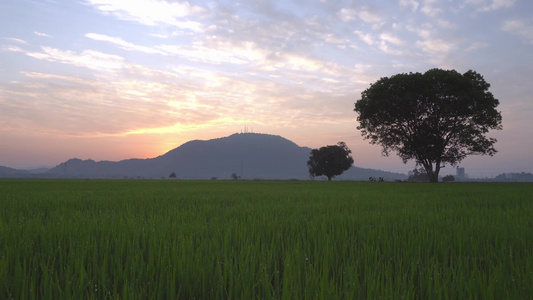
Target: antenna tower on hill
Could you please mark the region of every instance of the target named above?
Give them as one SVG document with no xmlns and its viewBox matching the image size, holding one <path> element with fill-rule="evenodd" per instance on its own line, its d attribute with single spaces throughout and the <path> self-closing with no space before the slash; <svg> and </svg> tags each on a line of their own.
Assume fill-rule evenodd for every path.
<svg viewBox="0 0 533 300">
<path fill-rule="evenodd" d="M 241 134 L 244 133 L 253 133 L 253 127 L 252 125 L 250 132 L 247 125 L 244 126 L 244 132 L 241 128 Z"/>
</svg>

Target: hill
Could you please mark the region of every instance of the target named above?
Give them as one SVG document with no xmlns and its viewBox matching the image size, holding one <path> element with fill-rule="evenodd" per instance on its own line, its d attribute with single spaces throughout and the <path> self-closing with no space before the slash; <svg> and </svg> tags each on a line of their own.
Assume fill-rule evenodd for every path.
<svg viewBox="0 0 533 300">
<path fill-rule="evenodd" d="M 30 175 L 32 174 L 28 171 L 15 169 L 3 166 L 0 166 L 0 178 L 8 178 L 21 177 L 25 177 Z"/>
<path fill-rule="evenodd" d="M 117 162 L 71 159 L 49 170 L 46 174 L 53 177 L 135 178 L 167 178 L 173 171 L 179 179 L 230 179 L 233 173 L 244 179 L 309 179 L 306 163 L 312 150 L 307 147 L 301 147 L 289 140 L 275 135 L 251 133 L 240 133 L 226 137 L 208 140 L 196 140 L 190 141 L 160 156 L 149 159 L 128 159 Z M 393 173 L 376 170 L 353 167 L 337 179 L 346 180 L 365 180 L 369 177 L 383 177 L 389 179 L 403 179 L 407 177 L 403 174 Z"/>
</svg>

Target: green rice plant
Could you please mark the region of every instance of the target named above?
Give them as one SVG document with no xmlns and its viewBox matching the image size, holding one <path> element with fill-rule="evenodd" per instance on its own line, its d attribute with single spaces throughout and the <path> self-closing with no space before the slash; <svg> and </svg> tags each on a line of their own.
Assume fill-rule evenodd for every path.
<svg viewBox="0 0 533 300">
<path fill-rule="evenodd" d="M 363 298 L 446 299 L 450 298 L 525 299 L 533 294 L 532 198 L 533 184 L 493 183 L 411 184 L 367 182 L 113 180 L 7 180 L 0 180 L 0 298 L 11 299 L 252 299 L 359 299 Z"/>
</svg>

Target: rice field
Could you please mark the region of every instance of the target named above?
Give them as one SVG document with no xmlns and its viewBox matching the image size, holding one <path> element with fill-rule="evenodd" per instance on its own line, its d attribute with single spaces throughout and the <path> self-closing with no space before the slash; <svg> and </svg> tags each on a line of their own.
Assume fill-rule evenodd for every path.
<svg viewBox="0 0 533 300">
<path fill-rule="evenodd" d="M 506 183 L 459 183 L 441 184 L 373 182 L 117 180 L 26 180 L 0 179 L 0 299 L 528 299 L 533 297 L 533 185 Z"/>
</svg>

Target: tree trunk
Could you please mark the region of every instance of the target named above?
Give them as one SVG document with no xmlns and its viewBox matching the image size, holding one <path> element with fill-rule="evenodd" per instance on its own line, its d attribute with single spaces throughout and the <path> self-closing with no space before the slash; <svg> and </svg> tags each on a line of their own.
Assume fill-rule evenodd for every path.
<svg viewBox="0 0 533 300">
<path fill-rule="evenodd" d="M 436 172 L 432 172 L 432 175 L 428 174 L 428 178 L 430 183 L 437 183 L 438 181 L 438 173 Z"/>
<path fill-rule="evenodd" d="M 438 182 L 438 177 L 440 170 L 441 166 L 441 162 L 440 159 L 435 162 L 435 169 L 433 174 L 434 178 L 429 182 Z"/>
<path fill-rule="evenodd" d="M 438 176 L 440 169 L 440 162 L 437 162 L 435 166 L 435 170 L 433 170 L 433 163 L 430 161 L 424 161 L 426 162 L 422 162 L 422 164 L 425 170 L 428 177 L 428 181 L 431 183 L 437 183 L 438 181 Z"/>
<path fill-rule="evenodd" d="M 332 177 L 330 176 L 326 176 L 328 177 L 328 181 L 331 181 Z"/>
<path fill-rule="evenodd" d="M 428 181 L 431 183 L 437 183 L 438 181 L 438 175 L 440 170 L 439 166 L 436 166 L 434 171 L 433 169 L 433 166 L 431 164 L 429 170 L 427 168 L 426 170 L 428 177 Z"/>
</svg>

